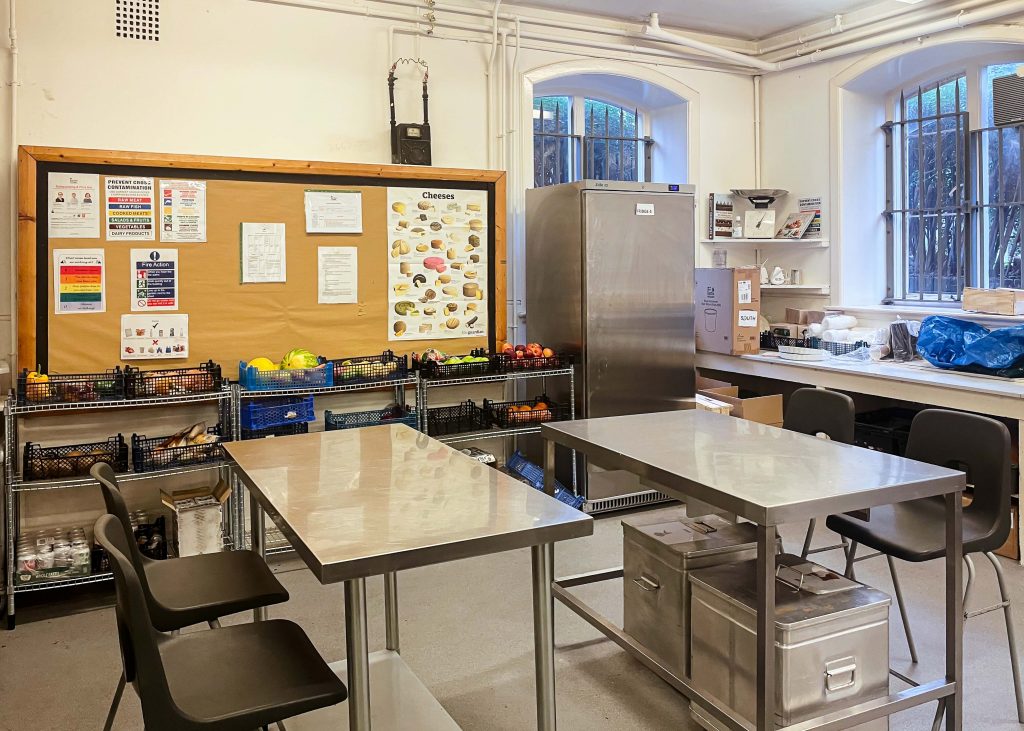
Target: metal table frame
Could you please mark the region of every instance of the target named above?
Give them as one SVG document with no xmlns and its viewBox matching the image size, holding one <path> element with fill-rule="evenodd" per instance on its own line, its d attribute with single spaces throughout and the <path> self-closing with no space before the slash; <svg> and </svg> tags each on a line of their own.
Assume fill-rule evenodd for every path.
<svg viewBox="0 0 1024 731">
<path fill-rule="evenodd" d="M 690 677 L 673 674 L 648 648 L 635 641 L 609 620 L 570 592 L 575 587 L 622 577 L 622 568 L 555 579 L 552 583 L 552 601 L 556 598 L 731 731 L 776 730 L 774 629 L 777 526 L 800 518 L 795 515 L 753 517 L 740 514 L 757 524 L 757 654 L 756 683 L 757 691 L 756 724 L 752 726 L 720 699 L 703 694 L 694 687 Z M 937 700 L 940 705 L 935 720 L 944 709 L 946 731 L 962 731 L 962 521 L 961 484 L 943 493 L 946 510 L 945 535 L 946 547 L 945 570 L 945 677 L 925 682 L 907 689 L 786 727 L 787 731 L 838 731 Z M 691 496 L 729 512 L 738 512 L 736 502 L 722 506 L 708 491 L 680 476 L 673 477 L 613 450 L 558 431 L 557 425 L 543 426 L 545 491 L 553 495 L 555 481 L 554 470 L 555 444 L 576 449 L 606 469 L 623 469 L 655 479 L 668 495 L 684 501 Z M 542 731 L 554 731 L 556 724 L 554 712 L 553 632 L 550 646 L 537 648 L 538 668 L 538 707 L 551 710 L 538 716 L 538 728 Z M 542 674 L 541 654 L 549 652 L 552 659 Z M 816 515 L 851 510 L 845 504 L 840 511 L 815 508 Z M 553 562 L 553 546 L 544 561 Z"/>
</svg>

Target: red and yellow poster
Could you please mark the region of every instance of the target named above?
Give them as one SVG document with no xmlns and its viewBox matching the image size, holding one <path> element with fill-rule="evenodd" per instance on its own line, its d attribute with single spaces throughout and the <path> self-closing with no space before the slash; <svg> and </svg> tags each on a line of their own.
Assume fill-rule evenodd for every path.
<svg viewBox="0 0 1024 731">
<path fill-rule="evenodd" d="M 56 314 L 105 312 L 105 270 L 103 249 L 55 249 L 53 253 L 54 293 L 54 305 Z"/>
</svg>

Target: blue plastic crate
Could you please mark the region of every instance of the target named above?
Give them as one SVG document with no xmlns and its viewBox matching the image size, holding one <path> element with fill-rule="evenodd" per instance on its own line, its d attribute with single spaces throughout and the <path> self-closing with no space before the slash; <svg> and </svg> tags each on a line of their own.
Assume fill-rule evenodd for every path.
<svg viewBox="0 0 1024 731">
<path fill-rule="evenodd" d="M 251 400 L 247 400 L 242 404 L 241 413 L 241 425 L 244 429 L 255 430 L 281 426 L 294 423 L 315 421 L 314 399 L 311 395 L 306 397 Z"/>
<path fill-rule="evenodd" d="M 334 370 L 330 361 L 315 368 L 261 371 L 253 367 L 248 367 L 245 362 L 239 362 L 239 382 L 243 388 L 252 391 L 264 391 L 329 387 L 334 385 Z"/>
<path fill-rule="evenodd" d="M 325 431 L 337 430 L 381 425 L 404 424 L 414 429 L 418 427 L 416 410 L 406 407 L 406 415 L 398 418 L 384 418 L 388 413 L 393 412 L 391 408 L 386 409 L 347 413 L 325 411 Z"/>
<path fill-rule="evenodd" d="M 527 459 L 520 451 L 516 450 L 506 461 L 506 468 L 524 479 L 536 489 L 543 491 L 544 487 L 544 475 L 543 468 Z M 574 508 L 581 510 L 585 502 L 584 498 L 573 493 L 556 480 L 555 487 L 555 498 L 560 501 Z"/>
</svg>

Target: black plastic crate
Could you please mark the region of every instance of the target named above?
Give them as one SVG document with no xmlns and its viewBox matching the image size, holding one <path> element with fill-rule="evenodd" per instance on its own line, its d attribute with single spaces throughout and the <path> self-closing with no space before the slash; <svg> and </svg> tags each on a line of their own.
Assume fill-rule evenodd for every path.
<svg viewBox="0 0 1024 731">
<path fill-rule="evenodd" d="M 471 400 L 457 405 L 431 408 L 427 410 L 427 433 L 431 436 L 442 436 L 485 429 L 489 426 L 484 411 Z"/>
<path fill-rule="evenodd" d="M 77 374 L 46 374 L 30 378 L 27 368 L 18 374 L 16 388 L 19 405 L 91 402 L 114 400 L 121 400 L 125 398 L 125 373 L 118 367 L 101 373 Z"/>
<path fill-rule="evenodd" d="M 810 344 L 813 339 L 807 338 L 798 338 L 778 336 L 768 331 L 760 332 L 760 348 L 763 350 L 777 350 L 780 345 L 784 346 L 801 347 L 817 347 Z"/>
<path fill-rule="evenodd" d="M 855 445 L 900 456 L 904 456 L 912 421 L 917 412 L 909 409 L 893 407 L 857 414 L 855 424 Z"/>
<path fill-rule="evenodd" d="M 485 361 L 466 363 L 443 364 L 429 360 L 420 362 L 421 376 L 428 379 L 463 378 L 493 374 L 495 370 L 495 362 L 491 356 Z M 487 357 L 486 349 L 476 349 L 466 355 L 452 356 L 448 357 Z"/>
<path fill-rule="evenodd" d="M 111 465 L 116 472 L 128 472 L 128 447 L 122 435 L 120 434 L 101 442 L 46 447 L 29 441 L 24 447 L 22 472 L 23 480 L 60 479 L 88 475 L 90 469 L 94 464 L 105 462 Z"/>
<path fill-rule="evenodd" d="M 308 433 L 308 422 L 300 422 L 296 423 L 291 423 L 273 427 L 252 430 L 243 428 L 241 431 L 241 439 L 245 440 L 258 439 L 266 437 L 270 437 L 287 436 Z"/>
<path fill-rule="evenodd" d="M 330 359 L 334 369 L 334 385 L 339 386 L 393 381 L 407 378 L 409 374 L 408 355 L 397 356 L 391 349 L 377 355 Z"/>
<path fill-rule="evenodd" d="M 128 399 L 158 397 L 182 396 L 219 391 L 223 384 L 221 365 L 208 361 L 195 367 L 170 369 L 142 370 L 130 366 L 125 369 L 126 393 Z"/>
<path fill-rule="evenodd" d="M 513 428 L 534 426 L 543 423 L 555 421 L 562 421 L 570 419 L 570 409 L 568 405 L 555 403 L 545 395 L 533 399 L 495 402 L 485 399 L 483 408 L 490 424 L 503 428 Z M 532 407 L 530 411 L 511 411 L 512 407 L 522 407 L 524 406 Z M 532 409 L 541 402 L 548 408 L 538 410 Z"/>
<path fill-rule="evenodd" d="M 418 428 L 418 416 L 416 411 L 408 406 L 403 407 L 400 412 L 393 406 L 386 409 L 345 413 L 339 412 L 325 411 L 325 430 L 330 431 L 381 425 L 404 424 L 414 429 Z"/>
<path fill-rule="evenodd" d="M 504 373 L 528 370 L 554 370 L 566 368 L 572 366 L 575 358 L 570 354 L 558 354 L 548 357 L 528 357 L 518 358 L 504 354 L 493 355 L 496 372 Z"/>
<path fill-rule="evenodd" d="M 131 440 L 133 470 L 138 473 L 191 466 L 224 459 L 224 453 L 220 426 L 208 428 L 207 433 L 220 437 L 217 442 L 177 447 L 160 448 L 170 437 L 169 436 L 150 438 L 143 435 L 133 434 Z"/>
</svg>

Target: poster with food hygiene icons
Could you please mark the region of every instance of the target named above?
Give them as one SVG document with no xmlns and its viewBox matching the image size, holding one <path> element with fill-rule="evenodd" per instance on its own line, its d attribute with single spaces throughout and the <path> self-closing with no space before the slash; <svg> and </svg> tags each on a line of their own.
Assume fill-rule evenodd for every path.
<svg viewBox="0 0 1024 731">
<path fill-rule="evenodd" d="M 488 330 L 487 312 L 488 230 L 487 193 L 479 190 L 392 187 L 388 189 L 387 229 L 388 235 L 389 340 L 449 339 L 486 336 Z"/>
</svg>

